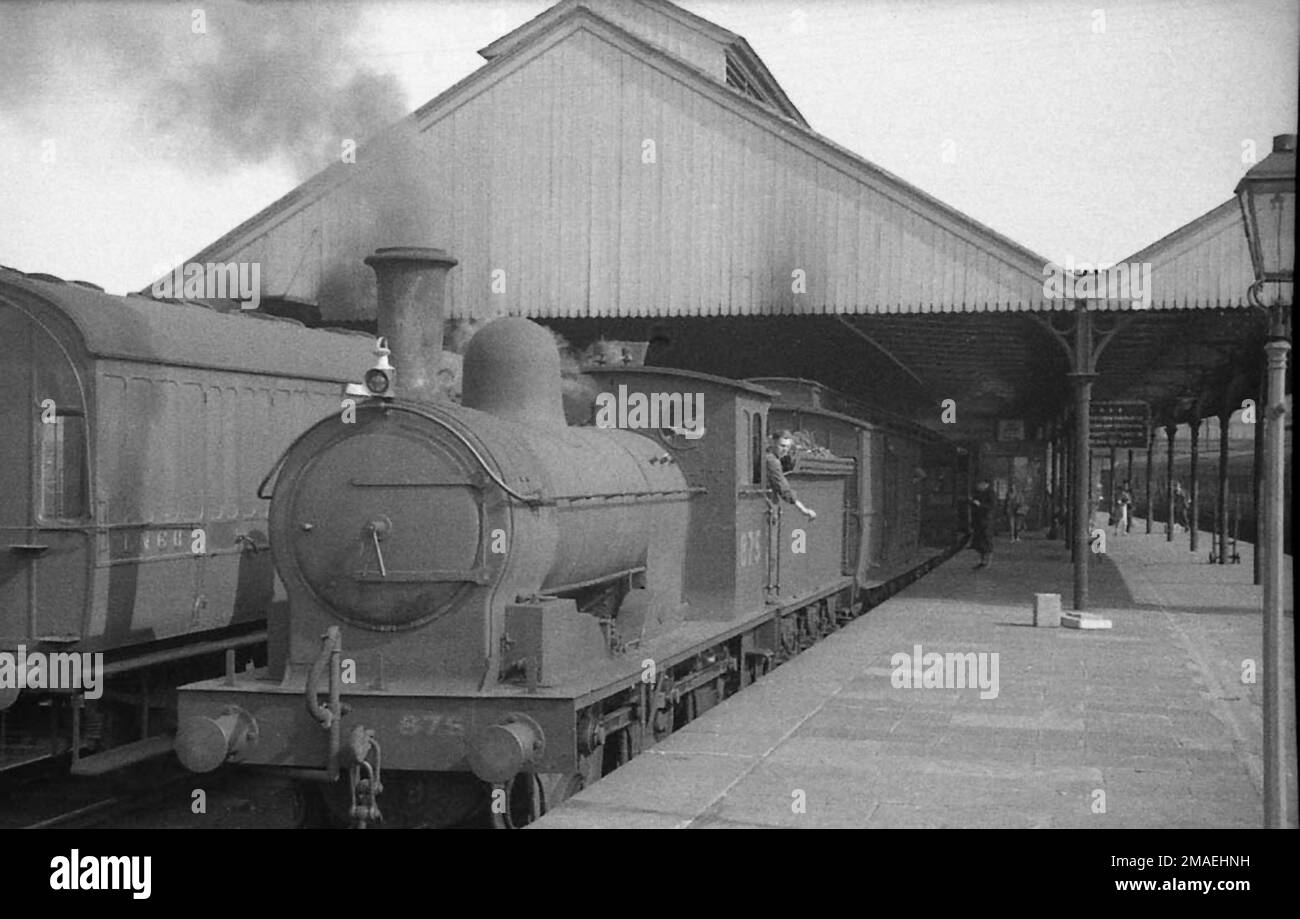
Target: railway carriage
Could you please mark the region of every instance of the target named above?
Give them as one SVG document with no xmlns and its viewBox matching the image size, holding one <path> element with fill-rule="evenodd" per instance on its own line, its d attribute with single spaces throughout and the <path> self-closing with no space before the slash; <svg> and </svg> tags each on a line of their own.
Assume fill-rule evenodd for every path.
<svg viewBox="0 0 1300 919">
<path fill-rule="evenodd" d="M 0 652 L 102 652 L 109 685 L 101 701 L 70 691 L 0 688 L 0 769 L 60 752 L 72 752 L 75 772 L 95 772 L 171 746 L 168 738 L 154 736 L 177 679 L 195 678 L 194 660 L 230 650 L 248 656 L 264 644 L 266 614 L 276 589 L 267 540 L 266 503 L 257 496 L 257 485 L 295 434 L 326 412 L 339 410 L 343 383 L 359 378 L 371 361 L 371 340 L 364 336 L 307 329 L 296 323 L 250 313 L 223 313 L 205 304 L 108 295 L 89 285 L 2 269 L 0 273 L 0 457 L 5 487 L 0 490 Z M 108 746 L 125 733 L 139 741 L 102 756 L 79 756 L 94 745 Z"/>
</svg>

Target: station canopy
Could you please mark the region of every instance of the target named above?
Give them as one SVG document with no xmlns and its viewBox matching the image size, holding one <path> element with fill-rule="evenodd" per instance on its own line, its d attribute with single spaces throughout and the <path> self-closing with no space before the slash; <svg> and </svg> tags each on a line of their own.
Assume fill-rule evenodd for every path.
<svg viewBox="0 0 1300 919">
<path fill-rule="evenodd" d="M 1246 299 L 1254 277 L 1239 207 L 1234 198 L 1117 264 L 1150 269 L 1150 285 L 1138 307 L 1129 298 L 1099 299 L 1045 287 L 1048 260 L 812 130 L 745 39 L 663 0 L 564 0 L 481 50 L 487 64 L 416 110 L 399 127 L 361 148 L 358 162 L 381 164 L 369 171 L 337 163 L 202 250 L 191 261 L 257 261 L 272 298 L 311 305 L 328 323 L 374 327 L 374 282 L 362 258 L 383 245 L 435 245 L 459 260 L 448 280 L 446 308 L 455 321 L 519 314 L 550 325 L 579 347 L 599 337 L 650 342 L 647 362 L 732 376 L 800 376 L 925 424 L 937 425 L 943 400 L 956 400 L 959 420 L 1022 419 L 1030 428 L 1060 418 L 1069 403 L 1070 358 L 1060 336 L 1082 301 L 1094 314 L 1097 343 L 1118 325 L 1099 358 L 1093 399 L 1148 401 L 1157 419 L 1221 411 L 1224 404 L 1257 394 L 1265 319 Z"/>
<path fill-rule="evenodd" d="M 605 337 L 648 337 L 652 343 L 648 361 L 669 366 L 706 367 L 724 375 L 744 377 L 780 374 L 814 379 L 864 401 L 937 427 L 944 399 L 956 400 L 959 420 L 978 418 L 973 434 L 1000 418 L 1024 420 L 1031 428 L 1059 419 L 1070 402 L 1070 314 L 1079 301 L 1044 301 L 1021 308 L 942 310 L 927 304 L 900 304 L 888 312 L 683 318 L 678 321 L 606 320 L 598 324 Z M 1123 299 L 1088 299 L 1086 308 L 1093 313 L 1094 347 L 1115 330 L 1099 357 L 1092 395 L 1095 400 L 1143 401 L 1151 406 L 1153 419 L 1187 421 L 1197 409 L 1203 418 L 1258 395 L 1266 320 L 1246 299 L 1253 274 L 1238 202 L 1234 198 L 1123 261 L 1150 265 L 1150 301 L 1144 305 Z M 583 322 L 549 320 L 575 342 L 584 339 Z"/>
</svg>

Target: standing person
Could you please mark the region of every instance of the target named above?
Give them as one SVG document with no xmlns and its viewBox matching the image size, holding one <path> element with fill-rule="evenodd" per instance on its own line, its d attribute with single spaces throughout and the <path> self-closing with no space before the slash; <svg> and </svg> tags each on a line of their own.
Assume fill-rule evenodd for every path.
<svg viewBox="0 0 1300 919">
<path fill-rule="evenodd" d="M 971 509 L 971 527 L 972 531 L 971 548 L 980 553 L 980 562 L 975 566 L 974 570 L 988 567 L 991 563 L 993 548 L 993 522 L 997 499 L 987 479 L 982 479 L 977 482 L 977 490 L 969 501 Z"/>
<path fill-rule="evenodd" d="M 1174 523 L 1183 527 L 1184 531 L 1188 531 L 1187 506 L 1189 500 L 1180 480 L 1175 482 L 1174 489 Z"/>
<path fill-rule="evenodd" d="M 971 509 L 968 498 L 954 496 L 953 510 L 956 526 L 954 542 L 958 549 L 964 547 L 970 538 L 971 532 L 970 521 Z"/>
<path fill-rule="evenodd" d="M 1120 489 L 1116 498 L 1117 511 L 1114 526 L 1114 535 L 1118 536 L 1122 532 L 1127 534 L 1131 526 L 1131 513 L 1132 497 L 1130 483 L 1126 481 Z"/>
<path fill-rule="evenodd" d="M 793 451 L 794 441 L 792 433 L 787 430 L 782 430 L 772 435 L 772 443 L 765 453 L 764 461 L 768 479 L 769 492 L 774 500 L 778 501 L 782 500 L 793 505 L 810 519 L 816 519 L 816 513 L 802 504 L 797 495 L 790 486 L 785 474 L 793 469 L 794 463 Z"/>
<path fill-rule="evenodd" d="M 1021 535 L 1024 531 L 1028 509 L 1028 504 L 1018 485 L 1013 483 L 1010 488 L 1006 502 L 1006 510 L 1012 543 L 1021 541 Z"/>
</svg>

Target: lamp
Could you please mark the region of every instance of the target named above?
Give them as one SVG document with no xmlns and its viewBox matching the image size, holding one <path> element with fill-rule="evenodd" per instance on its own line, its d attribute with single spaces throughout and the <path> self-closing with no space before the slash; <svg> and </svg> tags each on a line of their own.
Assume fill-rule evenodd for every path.
<svg viewBox="0 0 1300 919">
<path fill-rule="evenodd" d="M 1288 798 L 1294 794 L 1287 781 L 1286 725 L 1294 723 L 1294 711 L 1288 712 L 1281 684 L 1288 664 L 1283 632 L 1285 469 L 1285 375 L 1290 333 L 1290 309 L 1294 288 L 1296 135 L 1276 135 L 1271 154 L 1249 170 L 1234 190 L 1240 203 L 1255 279 L 1248 293 L 1252 304 L 1269 312 L 1269 330 L 1265 348 L 1267 364 L 1267 404 L 1256 422 L 1265 424 L 1264 478 L 1262 492 L 1263 525 L 1256 540 L 1256 552 L 1263 550 L 1263 630 L 1264 812 L 1266 828 L 1284 828 L 1287 824 Z M 1265 292 L 1266 286 L 1272 286 L 1271 298 Z"/>
</svg>

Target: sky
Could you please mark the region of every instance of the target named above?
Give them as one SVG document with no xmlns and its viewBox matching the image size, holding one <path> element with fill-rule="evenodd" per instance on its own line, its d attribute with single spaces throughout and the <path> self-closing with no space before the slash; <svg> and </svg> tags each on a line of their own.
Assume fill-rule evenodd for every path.
<svg viewBox="0 0 1300 919">
<path fill-rule="evenodd" d="M 1253 160 L 1267 156 L 1273 134 L 1296 132 L 1300 5 L 1294 0 L 998 0 L 845 0 L 684 2 L 681 6 L 746 38 L 815 130 L 1051 261 L 1118 262 L 1227 200 Z M 484 64 L 476 50 L 552 5 L 547 2 L 282 4 L 247 6 L 205 1 L 109 3 L 0 3 L 0 264 L 94 282 L 115 293 L 138 289 L 288 192 L 325 163 L 341 136 L 366 133 L 414 109 Z"/>
</svg>

